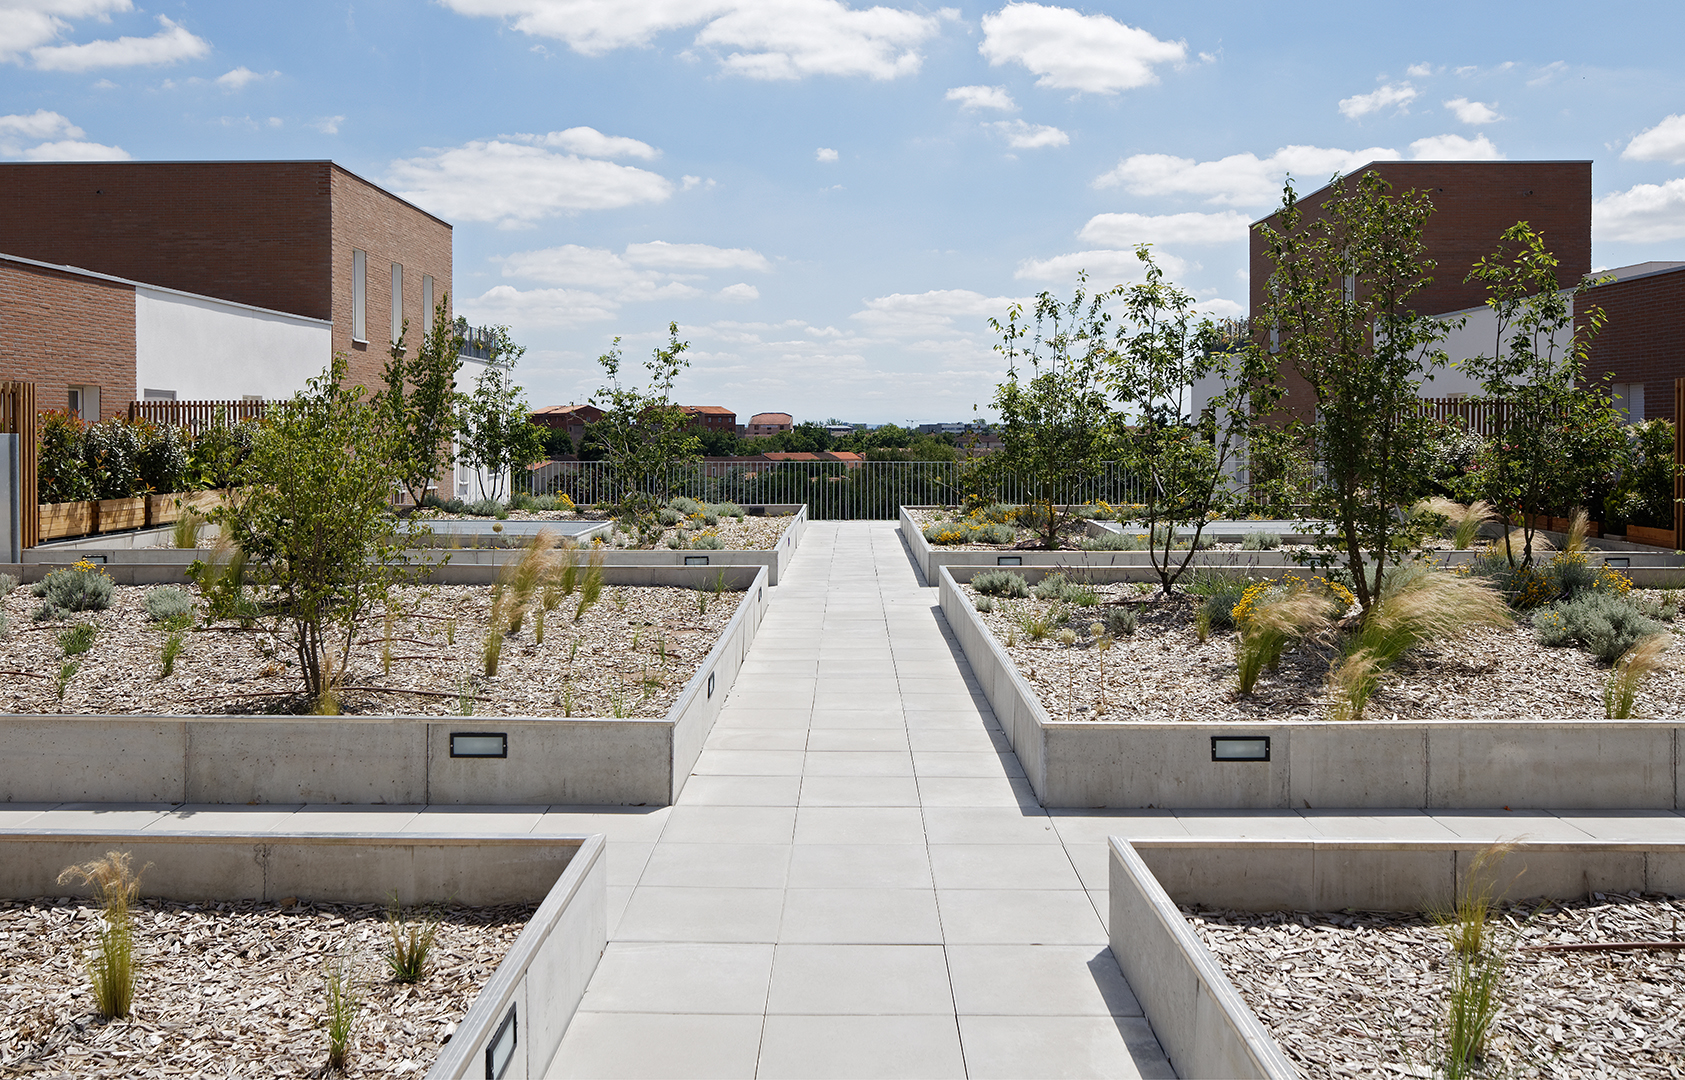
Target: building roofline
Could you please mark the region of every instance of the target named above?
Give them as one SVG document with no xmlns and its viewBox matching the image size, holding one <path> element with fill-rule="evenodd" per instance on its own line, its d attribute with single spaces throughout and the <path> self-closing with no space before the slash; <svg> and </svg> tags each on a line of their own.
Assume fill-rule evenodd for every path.
<svg viewBox="0 0 1685 1080">
<path fill-rule="evenodd" d="M 1598 274 L 1594 272 L 1587 275 L 1588 283 L 1593 288 L 1611 287 L 1658 276 L 1668 274 L 1685 272 L 1685 261 L 1676 265 L 1644 273 L 1621 277 L 1614 280 L 1601 283 L 1595 283 Z M 1620 268 L 1610 268 L 1611 270 Z"/>
<path fill-rule="evenodd" d="M 103 273 L 65 264 L 55 264 L 0 252 L 0 261 L 25 265 L 67 274 L 125 285 L 134 288 L 197 300 L 209 301 L 215 304 L 325 327 L 332 327 L 332 320 L 324 320 L 275 309 L 270 309 L 205 294 L 200 294 Z"/>
<path fill-rule="evenodd" d="M 454 227 L 450 223 L 332 159 L 167 159 L 161 160 L 121 161 L 117 162 L 57 161 L 3 162 L 7 166 L 114 166 L 160 165 L 326 165 L 381 192 L 454 231 Z"/>
<path fill-rule="evenodd" d="M 1474 161 L 1447 159 L 1415 159 L 1409 160 L 1387 159 L 1375 159 L 1342 174 L 1343 177 L 1355 176 L 1376 166 L 1457 165 L 1534 165 L 1575 164 L 1594 165 L 1593 159 L 1526 159 L 1515 161 Z M 1301 202 L 1332 187 L 1331 182 L 1326 182 L 1317 188 L 1298 197 Z M 1275 210 L 1250 223 L 1249 230 L 1275 216 L 1280 210 Z"/>
</svg>

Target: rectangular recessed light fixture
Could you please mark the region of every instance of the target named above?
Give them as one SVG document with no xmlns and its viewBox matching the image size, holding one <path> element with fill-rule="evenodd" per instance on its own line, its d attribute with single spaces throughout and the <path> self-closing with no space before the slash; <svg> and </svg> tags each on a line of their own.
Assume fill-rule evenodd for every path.
<svg viewBox="0 0 1685 1080">
<path fill-rule="evenodd" d="M 1630 557 L 1605 557 L 1604 564 L 1614 568 L 1630 568 L 1631 562 Z"/>
<path fill-rule="evenodd" d="M 1212 761 L 1270 761 L 1271 736 L 1212 736 L 1211 741 Z"/>
<path fill-rule="evenodd" d="M 684 565 L 709 565 L 709 556 L 703 555 L 688 555 L 684 557 Z"/>
<path fill-rule="evenodd" d="M 1004 566 L 1022 566 L 1022 556 L 1003 556 L 997 556 L 997 565 Z"/>
<path fill-rule="evenodd" d="M 485 1053 L 486 1080 L 500 1080 L 509 1070 L 517 1043 L 518 1032 L 517 1009 L 516 1004 L 511 1004 L 510 1009 L 493 1038 L 487 1045 Z"/>
<path fill-rule="evenodd" d="M 507 733 L 469 732 L 453 732 L 450 736 L 450 758 L 507 758 Z"/>
</svg>

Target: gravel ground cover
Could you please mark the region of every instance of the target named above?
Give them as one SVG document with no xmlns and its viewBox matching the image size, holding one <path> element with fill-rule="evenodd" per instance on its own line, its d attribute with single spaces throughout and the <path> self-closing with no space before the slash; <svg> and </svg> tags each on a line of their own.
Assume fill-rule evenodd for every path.
<svg viewBox="0 0 1685 1080">
<path fill-rule="evenodd" d="M 324 1076 L 328 1043 L 325 1031 L 325 963 L 339 954 L 351 957 L 360 1003 L 346 1077 L 422 1076 L 535 910 L 535 905 L 437 909 L 441 920 L 428 971 L 419 984 L 392 983 L 381 953 L 389 939 L 383 909 L 370 905 L 225 903 L 192 905 L 143 899 L 133 910 L 138 981 L 132 1017 L 108 1022 L 98 1018 L 81 964 L 81 950 L 93 941 L 100 910 L 89 903 L 63 898 L 0 902 L 0 954 L 7 959 L 0 973 L 0 1076 L 53 1078 L 140 1077 Z"/>
<path fill-rule="evenodd" d="M 1235 633 L 1213 630 L 1202 644 L 1195 629 L 1194 605 L 1186 598 L 1158 599 L 1157 587 L 1123 583 L 1095 586 L 1100 605 L 1072 609 L 1064 625 L 1078 633 L 1074 644 L 1029 639 L 1022 622 L 1048 612 L 1054 604 L 1032 598 L 993 600 L 994 610 L 980 616 L 1054 720 L 1154 721 L 1257 721 L 1322 719 L 1326 715 L 1325 678 L 1337 651 L 1332 639 L 1312 640 L 1285 650 L 1278 672 L 1264 672 L 1250 696 L 1236 693 Z M 1603 687 L 1610 671 L 1584 650 L 1541 646 L 1524 617 L 1509 629 L 1478 628 L 1457 640 L 1427 646 L 1407 655 L 1384 678 L 1364 717 L 1370 720 L 1586 720 L 1604 717 Z M 1675 721 L 1685 715 L 1685 617 L 1668 624 L 1676 634 L 1669 653 L 1671 665 L 1643 682 L 1636 700 L 1637 716 Z M 1136 611 L 1140 627 L 1102 652 L 1089 628 L 1119 607 Z M 1660 591 L 1633 590 L 1633 596 L 1662 600 Z M 978 594 L 966 584 L 961 588 L 975 606 Z"/>
<path fill-rule="evenodd" d="M 399 588 L 389 633 L 383 611 L 362 622 L 340 704 L 346 713 L 381 715 L 461 715 L 466 700 L 475 716 L 663 716 L 712 647 L 744 594 L 669 587 L 604 586 L 600 600 L 575 623 L 576 592 L 547 615 L 542 644 L 532 613 L 502 644 L 497 674 L 485 676 L 483 654 L 491 602 L 490 586 L 415 586 Z M 185 645 L 169 676 L 161 675 L 161 653 L 170 631 L 147 617 L 144 595 L 152 586 L 117 586 L 109 609 L 77 613 L 68 620 L 33 624 L 30 615 L 41 602 L 20 586 L 5 601 L 8 629 L 0 639 L 0 713 L 193 714 L 296 711 L 300 682 L 289 644 L 259 629 L 222 621 L 203 627 L 203 605 L 196 601 L 197 626 L 180 634 Z M 59 702 L 54 690 L 62 656 L 59 635 L 76 623 L 90 623 L 99 629 Z"/>
<path fill-rule="evenodd" d="M 1431 1076 L 1435 1034 L 1444 1028 L 1446 970 L 1451 951 L 1444 932 L 1421 914 L 1356 912 L 1242 912 L 1182 909 L 1249 1005 L 1306 1078 Z M 1675 950 L 1558 952 L 1517 950 L 1512 954 L 1499 1015 L 1477 1076 L 1573 1078 L 1661 1078 L 1685 1075 L 1685 957 Z M 1512 904 L 1501 910 L 1504 922 L 1519 929 L 1521 945 L 1624 941 L 1676 941 L 1685 901 L 1678 897 L 1597 894 L 1578 902 Z"/>
<path fill-rule="evenodd" d="M 681 547 L 689 549 L 698 535 L 706 534 L 718 537 L 723 546 L 720 550 L 769 550 L 774 548 L 793 519 L 791 515 L 778 516 L 746 516 L 741 520 L 730 517 L 719 517 L 718 524 L 698 529 L 671 527 L 664 530 L 654 546 L 658 549 L 669 549 L 671 539 L 678 538 Z M 583 513 L 558 511 L 509 511 L 506 521 L 605 521 L 608 516 L 589 512 Z M 418 517 L 417 521 L 436 520 L 460 520 L 486 522 L 488 529 L 497 519 L 431 511 Z M 623 533 L 616 532 L 608 543 L 616 547 L 630 547 L 634 539 Z"/>
</svg>

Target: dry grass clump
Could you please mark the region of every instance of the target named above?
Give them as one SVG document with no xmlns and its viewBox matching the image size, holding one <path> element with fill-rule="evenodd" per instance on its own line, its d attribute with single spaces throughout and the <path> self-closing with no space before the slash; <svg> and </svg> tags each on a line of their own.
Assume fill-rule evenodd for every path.
<svg viewBox="0 0 1685 1080">
<path fill-rule="evenodd" d="M 1447 498 L 1437 496 L 1426 500 L 1420 506 L 1428 512 L 1445 518 L 1452 535 L 1454 547 L 1458 550 L 1469 550 L 1478 538 L 1481 527 L 1497 517 L 1491 505 L 1482 499 L 1467 504 L 1463 504 Z"/>
<path fill-rule="evenodd" d="M 138 897 L 139 873 L 132 870 L 131 854 L 111 850 L 104 858 L 67 868 L 58 876 L 59 883 L 73 882 L 94 888 L 102 906 L 102 918 L 96 946 L 85 954 L 84 963 L 96 1005 L 102 1017 L 109 1019 L 126 1017 L 131 1009 L 135 986 L 135 958 L 131 906 Z"/>
<path fill-rule="evenodd" d="M 1633 719 L 1636 693 L 1646 678 L 1667 666 L 1666 655 L 1672 644 L 1671 635 L 1664 632 L 1645 637 L 1618 659 L 1604 688 L 1604 699 L 1607 719 Z"/>
<path fill-rule="evenodd" d="M 1431 911 L 1428 916 L 1441 927 L 1451 948 L 1446 989 L 1445 1024 L 1441 1037 L 1439 1074 L 1449 1080 L 1459 1080 L 1480 1071 L 1487 1038 L 1503 1004 L 1504 978 L 1518 935 L 1513 928 L 1492 922 L 1496 884 L 1492 871 L 1514 848 L 1514 844 L 1496 844 L 1475 854 L 1449 911 Z"/>
<path fill-rule="evenodd" d="M 1325 593 L 1305 588 L 1272 588 L 1254 596 L 1251 590 L 1237 607 L 1238 639 L 1236 644 L 1238 688 L 1242 695 L 1251 693 L 1262 670 L 1278 670 L 1283 651 L 1288 643 L 1328 628 L 1340 608 L 1337 600 Z"/>
<path fill-rule="evenodd" d="M 1373 605 L 1356 636 L 1347 645 L 1345 658 L 1332 668 L 1328 677 L 1329 716 L 1336 720 L 1358 720 L 1377 689 L 1383 673 L 1408 651 L 1426 643 L 1456 638 L 1475 626 L 1507 627 L 1511 623 L 1510 610 L 1502 595 L 1482 582 L 1437 571 L 1400 568 L 1386 582 L 1381 599 Z"/>
</svg>

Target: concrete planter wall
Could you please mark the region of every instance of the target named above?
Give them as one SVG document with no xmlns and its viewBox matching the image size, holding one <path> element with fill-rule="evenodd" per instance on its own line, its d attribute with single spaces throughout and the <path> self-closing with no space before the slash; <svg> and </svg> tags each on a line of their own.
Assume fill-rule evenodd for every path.
<svg viewBox="0 0 1685 1080">
<path fill-rule="evenodd" d="M 1466 807 L 1678 809 L 1685 805 L 1685 765 L 1680 759 L 1681 725 L 1669 722 L 1587 720 L 1582 722 L 1327 721 L 1116 723 L 1056 720 L 1021 676 L 945 566 L 940 573 L 941 606 L 1043 805 L 1052 807 L 1261 808 L 1345 807 L 1410 808 Z M 1270 758 L 1260 761 L 1213 761 L 1213 736 L 1267 737 Z"/>
<path fill-rule="evenodd" d="M 0 718 L 0 802 L 339 803 L 412 804 L 605 804 L 668 805 L 678 797 L 753 640 L 768 604 L 765 568 L 759 568 L 722 635 L 665 717 L 659 719 L 442 717 L 19 716 Z M 506 758 L 452 758 L 451 733 L 499 733 L 507 738 Z"/>
</svg>

